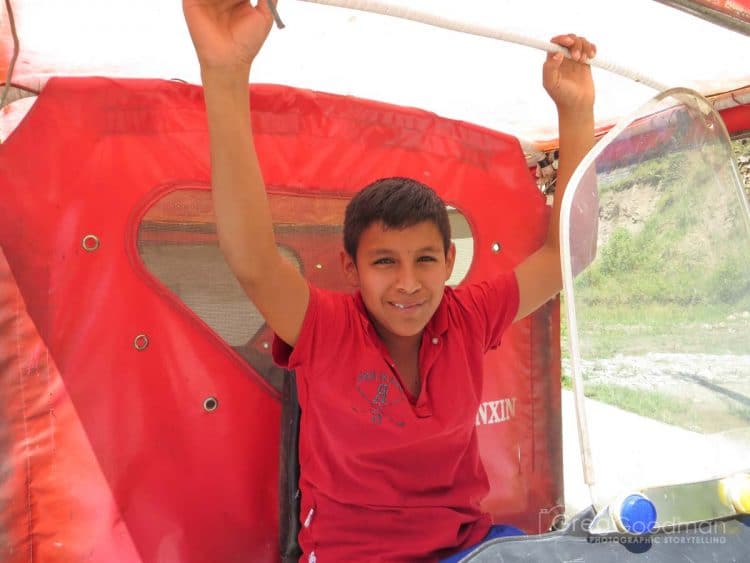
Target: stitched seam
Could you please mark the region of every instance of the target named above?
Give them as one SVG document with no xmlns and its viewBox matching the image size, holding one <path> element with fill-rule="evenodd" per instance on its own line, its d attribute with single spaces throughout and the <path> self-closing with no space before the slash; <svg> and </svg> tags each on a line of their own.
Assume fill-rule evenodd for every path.
<svg viewBox="0 0 750 563">
<path fill-rule="evenodd" d="M 21 409 L 23 421 L 24 447 L 26 474 L 26 478 L 25 482 L 27 490 L 26 500 L 27 518 L 27 528 L 28 532 L 27 536 L 29 553 L 29 562 L 33 562 L 33 523 L 31 505 L 31 462 L 30 457 L 26 405 L 23 357 L 21 353 L 21 339 L 19 318 L 20 316 L 20 304 L 21 302 L 20 291 L 16 286 L 15 297 L 16 304 L 14 317 L 17 357 L 19 361 L 19 370 L 18 370 L 21 399 Z"/>
</svg>

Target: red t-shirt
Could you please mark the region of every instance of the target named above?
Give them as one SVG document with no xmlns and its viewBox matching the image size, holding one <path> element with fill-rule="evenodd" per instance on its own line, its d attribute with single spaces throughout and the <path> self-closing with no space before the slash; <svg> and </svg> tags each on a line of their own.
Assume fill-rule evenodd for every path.
<svg viewBox="0 0 750 563">
<path fill-rule="evenodd" d="M 405 391 L 388 353 L 370 320 L 360 295 L 337 293 L 310 287 L 310 299 L 299 338 L 293 350 L 277 337 L 272 350 L 277 364 L 295 370 L 301 411 L 299 447 L 301 504 L 299 541 L 304 553 L 301 561 L 433 561 L 481 540 L 490 528 L 490 517 L 480 511 L 480 502 L 490 489 L 479 455 L 475 422 L 482 390 L 484 352 L 496 347 L 518 309 L 518 287 L 512 271 L 491 281 L 445 289 L 444 297 L 424 331 L 419 354 L 421 389 L 418 398 Z"/>
</svg>

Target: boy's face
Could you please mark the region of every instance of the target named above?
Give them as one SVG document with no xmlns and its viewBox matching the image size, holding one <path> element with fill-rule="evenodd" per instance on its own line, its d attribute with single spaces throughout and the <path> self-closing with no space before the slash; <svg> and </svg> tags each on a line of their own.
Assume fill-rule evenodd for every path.
<svg viewBox="0 0 750 563">
<path fill-rule="evenodd" d="M 401 229 L 385 229 L 381 222 L 374 223 L 362 232 L 357 251 L 356 263 L 344 252 L 342 258 L 345 273 L 349 282 L 360 289 L 364 303 L 381 336 L 386 340 L 393 337 L 408 337 L 420 334 L 436 310 L 442 298 L 445 284 L 452 272 L 455 256 L 455 246 L 451 245 L 446 256 L 439 228 L 431 221 L 425 221 L 413 226 Z"/>
</svg>

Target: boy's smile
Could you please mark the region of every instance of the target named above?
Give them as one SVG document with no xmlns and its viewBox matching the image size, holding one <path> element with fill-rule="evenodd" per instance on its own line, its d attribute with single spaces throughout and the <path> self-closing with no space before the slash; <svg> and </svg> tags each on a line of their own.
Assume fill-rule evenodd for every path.
<svg viewBox="0 0 750 563">
<path fill-rule="evenodd" d="M 439 229 L 432 221 L 425 221 L 406 228 L 385 228 L 382 222 L 373 223 L 362 232 L 357 249 L 356 264 L 345 252 L 342 257 L 345 273 L 350 283 L 360 289 L 364 303 L 379 334 L 386 344 L 393 343 L 405 337 L 419 336 L 439 305 L 443 295 L 445 283 L 452 273 L 455 256 L 455 248 L 452 244 L 446 255 Z"/>
</svg>

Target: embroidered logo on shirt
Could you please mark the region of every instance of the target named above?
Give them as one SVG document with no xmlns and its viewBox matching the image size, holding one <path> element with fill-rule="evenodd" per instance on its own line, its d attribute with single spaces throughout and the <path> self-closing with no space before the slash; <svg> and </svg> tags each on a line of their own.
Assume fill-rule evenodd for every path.
<svg viewBox="0 0 750 563">
<path fill-rule="evenodd" d="M 356 388 L 358 392 L 367 403 L 371 423 L 380 425 L 384 418 L 398 427 L 403 427 L 406 423 L 395 419 L 390 415 L 391 408 L 403 401 L 404 397 L 400 390 L 399 383 L 393 375 L 367 371 L 360 373 L 357 377 Z M 354 412 L 364 412 L 363 410 L 353 407 Z"/>
</svg>

